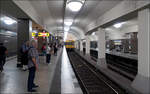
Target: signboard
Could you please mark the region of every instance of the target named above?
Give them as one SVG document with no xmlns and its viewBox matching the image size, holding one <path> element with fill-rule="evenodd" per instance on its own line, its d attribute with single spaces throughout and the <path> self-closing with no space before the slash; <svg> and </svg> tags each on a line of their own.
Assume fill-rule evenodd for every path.
<svg viewBox="0 0 150 94">
<path fill-rule="evenodd" d="M 43 32 L 35 33 L 33 31 L 32 36 L 33 37 L 37 36 L 40 37 L 49 37 L 51 35 L 48 33 Z"/>
</svg>

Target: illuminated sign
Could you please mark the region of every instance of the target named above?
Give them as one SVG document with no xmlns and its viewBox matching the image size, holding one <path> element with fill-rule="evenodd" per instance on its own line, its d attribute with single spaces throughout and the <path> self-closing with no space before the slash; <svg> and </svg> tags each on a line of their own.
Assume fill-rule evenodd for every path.
<svg viewBox="0 0 150 94">
<path fill-rule="evenodd" d="M 38 33 L 38 36 L 41 37 L 48 37 L 49 35 L 49 33 Z"/>
<path fill-rule="evenodd" d="M 32 37 L 35 37 L 36 35 L 36 33 L 32 33 Z"/>
<path fill-rule="evenodd" d="M 32 32 L 32 37 L 35 37 L 37 35 L 39 37 L 49 37 L 51 35 L 49 33 L 41 32 L 37 33 L 39 34 L 33 33 Z"/>
</svg>

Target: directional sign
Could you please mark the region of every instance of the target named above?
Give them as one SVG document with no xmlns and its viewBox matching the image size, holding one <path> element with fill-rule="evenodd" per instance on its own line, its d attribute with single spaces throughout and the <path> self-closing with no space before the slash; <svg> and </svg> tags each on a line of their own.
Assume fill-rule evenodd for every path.
<svg viewBox="0 0 150 94">
<path fill-rule="evenodd" d="M 41 37 L 49 37 L 49 33 L 38 33 L 38 36 Z"/>
<path fill-rule="evenodd" d="M 37 34 L 36 33 L 32 33 L 32 37 L 36 37 L 34 36 L 38 35 L 38 37 L 49 37 L 50 35 L 51 34 L 47 33 L 43 32 L 45 33 L 41 32 Z"/>
</svg>

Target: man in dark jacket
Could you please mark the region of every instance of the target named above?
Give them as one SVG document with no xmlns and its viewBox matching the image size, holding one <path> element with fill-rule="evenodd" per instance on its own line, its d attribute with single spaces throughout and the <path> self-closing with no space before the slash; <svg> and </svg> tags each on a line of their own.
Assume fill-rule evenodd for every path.
<svg viewBox="0 0 150 94">
<path fill-rule="evenodd" d="M 2 72 L 3 71 L 3 67 L 5 63 L 6 59 L 7 49 L 4 45 L 3 47 L 3 43 L 0 43 L 0 71 Z"/>
</svg>

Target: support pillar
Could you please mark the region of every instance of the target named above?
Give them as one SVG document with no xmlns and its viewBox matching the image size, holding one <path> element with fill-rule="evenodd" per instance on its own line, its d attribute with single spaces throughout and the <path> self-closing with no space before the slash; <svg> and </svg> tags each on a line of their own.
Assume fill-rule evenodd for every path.
<svg viewBox="0 0 150 94">
<path fill-rule="evenodd" d="M 90 54 L 90 40 L 88 36 L 86 38 L 86 54 Z"/>
<path fill-rule="evenodd" d="M 145 9 L 141 10 L 138 13 L 139 30 L 138 37 L 138 73 L 134 81 L 133 80 L 132 87 L 134 88 L 138 91 L 144 94 L 150 94 L 150 8 Z"/>
<path fill-rule="evenodd" d="M 28 41 L 32 40 L 32 21 L 28 19 L 19 19 L 18 24 L 17 37 L 17 49 L 18 59 L 20 56 L 20 49 L 25 42 Z"/>
<path fill-rule="evenodd" d="M 81 43 L 83 43 L 81 39 L 80 42 L 80 51 L 83 51 L 83 44 Z"/>
<path fill-rule="evenodd" d="M 97 40 L 98 44 L 98 65 L 103 68 L 107 68 L 106 58 L 105 51 L 106 51 L 105 48 L 106 43 L 105 36 L 105 31 L 103 29 L 99 28 L 98 31 L 99 32 L 96 32 L 98 36 L 98 42 Z"/>
</svg>

